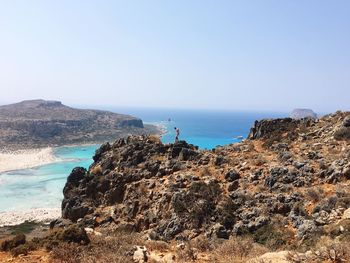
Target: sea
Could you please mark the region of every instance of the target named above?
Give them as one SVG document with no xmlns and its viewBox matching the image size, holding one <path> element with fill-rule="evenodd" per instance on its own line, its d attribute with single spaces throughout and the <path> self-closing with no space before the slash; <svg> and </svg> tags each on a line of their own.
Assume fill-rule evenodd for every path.
<svg viewBox="0 0 350 263">
<path fill-rule="evenodd" d="M 212 149 L 219 145 L 225 145 L 238 142 L 247 137 L 249 131 L 255 120 L 267 118 L 286 117 L 289 113 L 263 112 L 244 111 L 246 112 L 232 111 L 192 110 L 158 109 L 142 108 L 131 108 L 109 107 L 104 106 L 98 108 L 105 110 L 132 115 L 141 118 L 145 123 L 159 125 L 164 131 L 162 138 L 163 143 L 169 143 L 174 141 L 175 137 L 175 131 L 174 127 L 178 127 L 180 131 L 180 140 L 185 140 L 190 143 L 199 146 L 200 149 Z M 99 145 L 87 145 L 83 146 L 71 146 L 54 148 L 54 151 L 57 161 L 53 163 L 32 168 L 0 173 L 0 212 L 29 211 L 33 209 L 43 209 L 60 208 L 63 196 L 62 191 L 67 177 L 73 168 L 79 166 L 87 168 L 92 164 L 92 156 Z"/>
</svg>

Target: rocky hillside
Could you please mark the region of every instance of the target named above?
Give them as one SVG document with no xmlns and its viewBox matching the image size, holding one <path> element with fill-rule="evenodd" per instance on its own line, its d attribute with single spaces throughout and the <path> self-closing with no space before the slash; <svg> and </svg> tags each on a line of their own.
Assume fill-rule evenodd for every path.
<svg viewBox="0 0 350 263">
<path fill-rule="evenodd" d="M 33 148 L 52 145 L 63 145 L 81 143 L 101 142 L 118 138 L 133 134 L 157 133 L 156 127 L 150 125 L 144 126 L 142 120 L 131 116 L 104 111 L 95 110 L 75 109 L 64 105 L 60 102 L 56 101 L 32 100 L 9 105 L 0 106 L 0 149 Z"/>
<path fill-rule="evenodd" d="M 231 236 L 244 235 L 253 236 L 257 242 L 265 242 L 269 234 L 274 236 L 275 245 L 304 246 L 317 241 L 320 236 L 325 235 L 348 239 L 350 231 L 350 198 L 350 147 L 349 143 L 350 125 L 350 113 L 338 113 L 324 117 L 317 121 L 309 119 L 294 120 L 288 119 L 263 120 L 256 122 L 249 135 L 249 139 L 241 143 L 217 148 L 211 151 L 200 151 L 194 146 L 182 141 L 178 143 L 165 145 L 149 137 L 130 137 L 126 140 L 122 139 L 112 144 L 104 144 L 96 153 L 93 164 L 88 171 L 82 168 L 75 168 L 68 178 L 64 191 L 64 199 L 62 203 L 62 216 L 74 222 L 78 221 L 87 226 L 110 225 L 139 232 L 146 231 L 151 239 L 167 241 L 174 240 L 190 240 L 201 235 L 227 239 Z"/>
<path fill-rule="evenodd" d="M 66 229 L 70 225 L 84 227 L 88 233 L 93 245 L 76 253 L 76 247 L 65 248 L 65 253 L 71 253 L 70 257 L 84 255 L 80 260 L 63 262 L 87 262 L 103 254 L 106 262 L 113 260 L 116 252 L 122 260 L 117 262 L 339 262 L 349 262 L 350 222 L 350 113 L 338 112 L 316 120 L 308 119 L 294 120 L 289 118 L 257 121 L 252 128 L 248 139 L 239 143 L 204 151 L 183 141 L 173 144 L 162 144 L 155 136 L 134 136 L 103 144 L 96 152 L 93 163 L 88 170 L 77 167 L 71 173 L 63 190 L 62 218 L 51 223 L 52 229 Z M 122 239 L 124 244 L 131 244 L 122 257 L 119 251 L 125 251 L 125 245 L 113 246 Z M 131 233 L 137 233 L 142 238 L 130 241 Z M 54 250 L 53 256 L 64 255 Z"/>
</svg>

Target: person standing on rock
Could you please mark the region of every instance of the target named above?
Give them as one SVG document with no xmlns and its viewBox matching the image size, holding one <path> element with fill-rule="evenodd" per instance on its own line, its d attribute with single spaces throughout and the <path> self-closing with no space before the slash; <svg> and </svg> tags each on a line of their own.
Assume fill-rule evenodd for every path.
<svg viewBox="0 0 350 263">
<path fill-rule="evenodd" d="M 178 142 L 179 140 L 180 131 L 179 128 L 175 127 L 174 127 L 176 135 L 175 140 L 175 142 Z"/>
</svg>

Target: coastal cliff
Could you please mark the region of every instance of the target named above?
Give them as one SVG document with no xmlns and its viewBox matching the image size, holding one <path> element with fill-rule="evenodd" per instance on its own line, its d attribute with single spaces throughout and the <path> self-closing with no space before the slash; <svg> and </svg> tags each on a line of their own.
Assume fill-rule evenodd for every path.
<svg viewBox="0 0 350 263">
<path fill-rule="evenodd" d="M 323 117 L 318 120 L 308 119 L 294 120 L 289 118 L 257 121 L 252 128 L 248 139 L 240 143 L 215 148 L 211 151 L 200 150 L 195 146 L 182 141 L 172 144 L 163 144 L 156 136 L 132 136 L 101 145 L 93 157 L 94 162 L 88 170 L 78 167 L 72 171 L 63 190 L 62 218 L 51 223 L 52 231 L 62 232 L 73 227 L 82 228 L 89 233 L 90 248 L 79 247 L 80 262 L 95 259 L 103 255 L 107 260 L 114 260 L 116 255 L 126 262 L 323 262 L 329 259 L 329 255 L 338 260 L 333 262 L 349 262 L 350 255 L 346 248 L 350 243 L 350 113 L 338 112 Z M 72 257 L 78 257 L 75 246 L 58 245 L 59 249 L 54 249 L 53 258 L 59 256 L 62 248 Z M 116 248 L 111 244 L 119 244 Z"/>
<path fill-rule="evenodd" d="M 0 106 L 0 145 L 1 149 L 5 149 L 12 150 L 16 149 L 35 148 L 51 146 L 57 146 L 86 143 L 100 143 L 104 141 L 113 140 L 132 134 L 136 135 L 141 134 L 158 133 L 156 127 L 149 125 L 144 125 L 142 120 L 128 115 L 118 114 L 106 111 L 81 109 L 72 108 L 64 105 L 58 101 L 30 100 L 14 104 Z"/>
</svg>

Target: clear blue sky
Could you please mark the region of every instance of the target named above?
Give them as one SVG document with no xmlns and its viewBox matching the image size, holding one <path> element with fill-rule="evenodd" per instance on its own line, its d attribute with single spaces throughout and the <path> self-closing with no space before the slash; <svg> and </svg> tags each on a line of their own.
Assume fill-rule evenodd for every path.
<svg viewBox="0 0 350 263">
<path fill-rule="evenodd" d="M 68 104 L 193 108 L 275 110 L 290 110 L 297 107 L 305 107 L 324 112 L 340 109 L 350 110 L 350 0 L 262 0 L 220 1 L 190 0 L 98 1 L 0 0 L 0 103 L 5 103 L 28 99 L 39 98 L 60 100 Z"/>
</svg>

